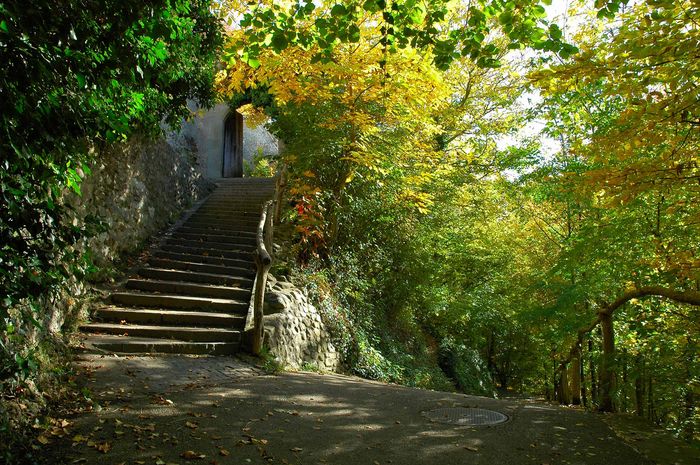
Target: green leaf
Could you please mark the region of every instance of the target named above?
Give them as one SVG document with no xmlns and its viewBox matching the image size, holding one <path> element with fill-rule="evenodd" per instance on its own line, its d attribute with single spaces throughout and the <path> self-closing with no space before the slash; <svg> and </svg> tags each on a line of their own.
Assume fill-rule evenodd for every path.
<svg viewBox="0 0 700 465">
<path fill-rule="evenodd" d="M 7 24 L 5 20 L 1 20 L 3 21 L 0 21 L 0 30 L 6 33 L 9 33 L 9 30 Z"/>
<path fill-rule="evenodd" d="M 422 24 L 426 16 L 426 12 L 422 6 L 415 6 L 410 12 L 409 17 L 410 21 L 414 24 Z"/>
<path fill-rule="evenodd" d="M 513 18 L 512 11 L 508 10 L 505 11 L 499 15 L 499 20 L 500 24 L 504 25 L 508 25 L 512 24 Z"/>
<path fill-rule="evenodd" d="M 280 52 L 288 46 L 288 42 L 286 37 L 283 32 L 278 31 L 273 34 L 270 43 L 272 47 L 276 52 Z"/>
<path fill-rule="evenodd" d="M 364 10 L 373 13 L 377 12 L 381 10 L 386 7 L 386 2 L 382 1 L 374 0 L 368 0 L 364 2 L 363 7 Z"/>
<path fill-rule="evenodd" d="M 558 25 L 554 24 L 551 24 L 548 31 L 551 38 L 556 41 L 560 40 L 562 37 L 562 32 Z"/>
<path fill-rule="evenodd" d="M 359 42 L 361 37 L 360 30 L 358 26 L 354 24 L 353 24 L 349 27 L 348 32 L 348 38 L 349 42 L 354 43 L 355 43 Z"/>
<path fill-rule="evenodd" d="M 331 12 L 331 16 L 335 18 L 345 15 L 347 12 L 347 10 L 345 6 L 341 4 L 337 4 L 332 7 Z"/>
</svg>

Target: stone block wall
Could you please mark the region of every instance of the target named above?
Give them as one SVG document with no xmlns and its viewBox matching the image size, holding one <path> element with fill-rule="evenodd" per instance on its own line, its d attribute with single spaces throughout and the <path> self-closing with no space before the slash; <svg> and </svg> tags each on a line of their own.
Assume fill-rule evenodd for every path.
<svg viewBox="0 0 700 465">
<path fill-rule="evenodd" d="M 100 152 L 91 168 L 91 173 L 85 177 L 81 185 L 81 195 L 67 193 L 67 201 L 73 208 L 68 219 L 78 224 L 88 215 L 96 215 L 106 226 L 104 231 L 76 246 L 83 251 L 88 249 L 96 266 L 109 268 L 111 264 L 123 254 L 138 251 L 150 237 L 164 229 L 186 209 L 210 191 L 213 184 L 202 175 L 205 168 L 199 157 L 197 149 L 188 139 L 176 134 L 166 139 L 151 140 L 135 138 L 126 143 L 115 144 Z M 88 309 L 87 297 L 89 286 L 76 278 L 68 283 L 68 291 L 62 295 L 48 296 L 43 303 L 44 326 L 51 333 L 57 334 L 64 326 L 73 327 Z"/>
<path fill-rule="evenodd" d="M 82 196 L 73 195 L 70 201 L 75 208 L 75 215 L 81 219 L 89 214 L 98 216 L 107 226 L 106 231 L 90 239 L 86 246 L 90 250 L 97 265 L 109 264 L 122 253 L 134 251 L 155 233 L 162 229 L 172 220 L 209 190 L 211 183 L 204 178 L 205 167 L 198 155 L 197 147 L 188 139 L 171 137 L 168 141 L 161 139 L 155 141 L 136 139 L 124 144 L 116 144 L 103 151 L 91 168 L 91 173 L 81 184 Z"/>
<path fill-rule="evenodd" d="M 323 321 L 320 313 L 311 303 L 304 291 L 283 280 L 277 280 L 270 276 L 268 283 L 264 308 L 265 343 L 278 363 L 289 368 L 298 369 L 308 365 L 324 371 L 337 371 L 340 366 L 340 356 L 331 341 L 331 336 Z"/>
</svg>

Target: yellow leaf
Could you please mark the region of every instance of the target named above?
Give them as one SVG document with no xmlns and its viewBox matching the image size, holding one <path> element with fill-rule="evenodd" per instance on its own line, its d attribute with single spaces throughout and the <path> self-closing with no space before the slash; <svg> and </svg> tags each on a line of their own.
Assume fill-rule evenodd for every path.
<svg viewBox="0 0 700 465">
<path fill-rule="evenodd" d="M 95 444 L 95 449 L 103 453 L 108 453 L 110 449 L 111 451 L 112 446 L 109 442 L 105 441 L 104 442 L 98 443 Z"/>
<path fill-rule="evenodd" d="M 197 453 L 191 450 L 186 450 L 188 451 L 183 452 L 180 456 L 187 460 L 198 460 L 206 458 L 206 455 Z"/>
</svg>

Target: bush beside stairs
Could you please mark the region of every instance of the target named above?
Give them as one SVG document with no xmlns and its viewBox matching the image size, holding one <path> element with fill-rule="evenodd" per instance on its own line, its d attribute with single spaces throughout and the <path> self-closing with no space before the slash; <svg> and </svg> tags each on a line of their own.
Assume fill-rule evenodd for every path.
<svg viewBox="0 0 700 465">
<path fill-rule="evenodd" d="M 272 178 L 232 178 L 218 181 L 214 192 L 174 226 L 151 252 L 136 276 L 129 279 L 117 290 L 111 293 L 107 304 L 97 310 L 92 322 L 80 327 L 87 335 L 84 341 L 86 347 L 108 352 L 135 353 L 228 354 L 240 351 L 243 332 L 249 308 L 255 273 L 253 253 L 256 246 L 255 235 L 263 203 L 273 197 L 275 185 Z"/>
</svg>

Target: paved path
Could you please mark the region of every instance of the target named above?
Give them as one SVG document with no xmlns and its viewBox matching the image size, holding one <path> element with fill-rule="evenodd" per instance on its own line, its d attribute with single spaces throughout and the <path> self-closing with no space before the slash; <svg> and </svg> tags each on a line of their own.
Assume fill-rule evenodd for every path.
<svg viewBox="0 0 700 465">
<path fill-rule="evenodd" d="M 101 406 L 72 420 L 70 433 L 47 448 L 54 463 L 119 464 L 278 464 L 321 465 L 432 464 L 586 464 L 643 465 L 652 463 L 616 436 L 597 414 L 517 400 L 505 401 L 389 385 L 336 374 L 288 373 L 269 375 L 238 358 L 173 356 L 153 357 L 126 357 L 82 355 L 79 362 L 85 371 L 92 398 Z M 509 422 L 489 427 L 466 427 L 430 422 L 423 413 L 441 407 L 478 407 L 499 411 L 509 416 Z"/>
</svg>

